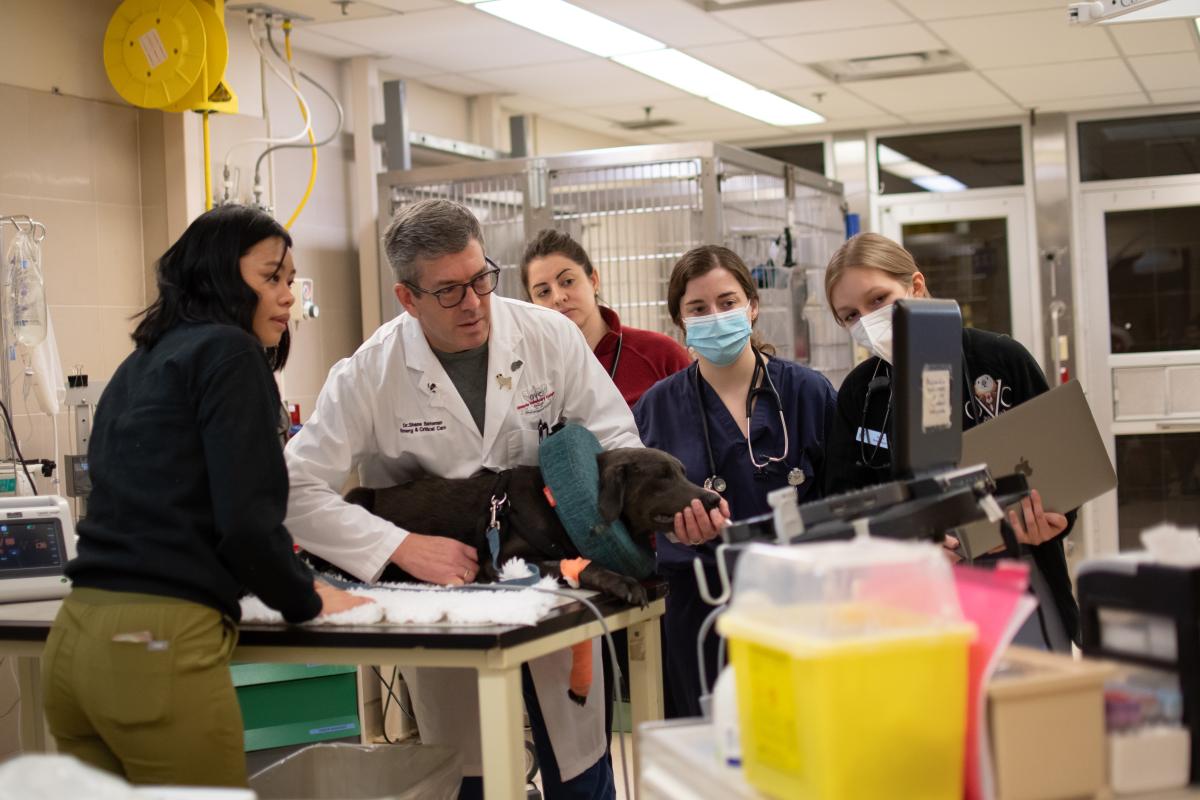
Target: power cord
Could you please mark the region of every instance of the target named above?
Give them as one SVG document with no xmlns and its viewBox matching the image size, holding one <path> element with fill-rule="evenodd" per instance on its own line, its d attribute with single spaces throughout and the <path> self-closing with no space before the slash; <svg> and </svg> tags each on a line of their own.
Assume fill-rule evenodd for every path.
<svg viewBox="0 0 1200 800">
<path fill-rule="evenodd" d="M 11 416 L 8 407 L 0 400 L 0 411 L 2 411 L 7 430 L 8 436 L 13 449 L 13 453 L 21 467 L 29 484 L 34 496 L 38 495 L 37 488 L 27 467 L 16 436 L 15 430 Z"/>
</svg>

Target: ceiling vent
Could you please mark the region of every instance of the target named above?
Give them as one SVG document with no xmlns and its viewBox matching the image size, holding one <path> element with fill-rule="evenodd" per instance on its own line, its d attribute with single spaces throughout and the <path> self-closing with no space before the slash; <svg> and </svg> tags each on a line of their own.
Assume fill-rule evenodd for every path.
<svg viewBox="0 0 1200 800">
<path fill-rule="evenodd" d="M 830 80 L 839 83 L 965 71 L 970 68 L 961 58 L 948 50 L 927 51 L 811 63 L 806 65 Z"/>
</svg>

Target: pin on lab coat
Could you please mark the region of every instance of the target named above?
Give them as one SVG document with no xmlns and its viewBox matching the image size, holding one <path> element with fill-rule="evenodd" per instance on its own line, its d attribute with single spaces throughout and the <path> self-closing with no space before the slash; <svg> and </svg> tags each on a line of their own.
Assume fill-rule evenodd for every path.
<svg viewBox="0 0 1200 800">
<path fill-rule="evenodd" d="M 406 313 L 382 325 L 352 356 L 334 365 L 308 422 L 286 448 L 291 487 L 286 525 L 299 545 L 364 580 L 376 580 L 407 532 L 342 499 L 340 491 L 355 466 L 363 487 L 385 488 L 424 473 L 460 479 L 481 471 L 537 464 L 538 422 L 553 426 L 561 419 L 582 424 L 595 434 L 603 448 L 641 447 L 633 417 L 614 384 L 590 351 L 578 327 L 558 312 L 492 294 L 485 424 L 481 435 L 460 395 L 428 344 L 417 319 Z M 567 698 L 570 652 L 564 651 L 530 662 L 535 687 L 563 780 L 573 778 L 602 756 L 606 743 L 600 670 L 595 671 L 589 702 L 582 708 Z M 424 742 L 456 745 L 463 753 L 465 774 L 479 774 L 481 767 L 476 679 L 473 670 L 404 668 Z M 598 640 L 593 642 L 595 660 L 601 655 Z M 436 530 L 415 531 L 436 536 Z"/>
</svg>

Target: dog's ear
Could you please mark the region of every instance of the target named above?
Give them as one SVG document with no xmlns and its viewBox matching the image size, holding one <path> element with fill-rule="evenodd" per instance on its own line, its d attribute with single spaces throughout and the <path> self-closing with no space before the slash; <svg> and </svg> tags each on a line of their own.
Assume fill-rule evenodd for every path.
<svg viewBox="0 0 1200 800">
<path fill-rule="evenodd" d="M 605 463 L 605 459 L 599 458 L 597 463 L 600 468 L 599 477 L 599 487 L 598 510 L 602 520 L 607 523 L 611 523 L 619 518 L 624 504 L 624 497 L 627 471 L 626 466 L 620 463 Z"/>
</svg>

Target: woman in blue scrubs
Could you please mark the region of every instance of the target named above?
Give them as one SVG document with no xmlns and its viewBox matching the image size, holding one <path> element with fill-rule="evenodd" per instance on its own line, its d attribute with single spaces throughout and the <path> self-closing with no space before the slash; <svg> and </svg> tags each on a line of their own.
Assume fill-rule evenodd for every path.
<svg viewBox="0 0 1200 800">
<path fill-rule="evenodd" d="M 773 348 L 754 337 L 753 326 L 759 314 L 759 296 L 746 264 L 728 248 L 710 245 L 689 250 L 674 267 L 668 286 L 668 309 L 673 321 L 685 332 L 687 346 L 698 358 L 690 367 L 655 384 L 633 409 L 644 444 L 664 450 L 682 460 L 689 480 L 720 493 L 727 502 L 730 519 L 738 520 L 768 512 L 767 493 L 791 485 L 801 502 L 821 497 L 825 445 L 836 414 L 835 393 L 827 378 L 812 369 L 773 357 Z M 701 686 L 696 647 L 702 623 L 713 609 L 700 598 L 691 562 L 700 557 L 712 586 L 716 585 L 714 537 L 718 531 L 709 519 L 694 517 L 685 512 L 676 519 L 674 540 L 660 533 L 657 542 L 658 571 L 669 583 L 664 635 L 668 707 L 676 716 L 700 716 L 699 695 L 709 692 L 716 677 L 717 636 L 710 632 L 704 646 L 708 686 Z"/>
</svg>

